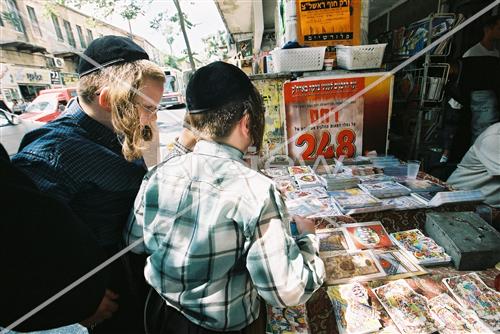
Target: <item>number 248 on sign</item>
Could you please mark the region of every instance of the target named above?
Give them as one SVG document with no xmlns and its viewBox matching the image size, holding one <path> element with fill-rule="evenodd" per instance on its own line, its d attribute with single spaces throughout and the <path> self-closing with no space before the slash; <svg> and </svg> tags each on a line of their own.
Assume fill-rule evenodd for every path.
<svg viewBox="0 0 500 334">
<path fill-rule="evenodd" d="M 318 144 L 316 137 L 310 133 L 304 133 L 299 136 L 294 144 L 299 147 L 305 146 L 302 156 L 302 160 L 313 160 L 320 156 L 324 156 L 325 159 L 329 159 L 343 155 L 347 157 L 353 157 L 356 152 L 356 148 L 355 144 L 356 135 L 354 131 L 350 129 L 343 129 L 337 133 L 335 140 L 336 144 L 335 146 L 332 142 L 331 133 L 327 131 L 322 132 Z"/>
</svg>

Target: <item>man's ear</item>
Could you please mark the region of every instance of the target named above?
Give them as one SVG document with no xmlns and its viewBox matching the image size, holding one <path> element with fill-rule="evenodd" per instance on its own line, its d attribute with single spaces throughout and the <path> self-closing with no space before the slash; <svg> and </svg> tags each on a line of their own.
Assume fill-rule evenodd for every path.
<svg viewBox="0 0 500 334">
<path fill-rule="evenodd" d="M 101 108 L 109 112 L 111 112 L 111 107 L 109 101 L 109 89 L 108 87 L 104 87 L 101 91 L 98 97 L 98 103 Z"/>
<path fill-rule="evenodd" d="M 246 134 L 244 135 L 249 135 L 250 133 L 250 117 L 248 113 L 247 114 L 246 112 L 240 121 L 240 125 L 242 133 Z"/>
</svg>

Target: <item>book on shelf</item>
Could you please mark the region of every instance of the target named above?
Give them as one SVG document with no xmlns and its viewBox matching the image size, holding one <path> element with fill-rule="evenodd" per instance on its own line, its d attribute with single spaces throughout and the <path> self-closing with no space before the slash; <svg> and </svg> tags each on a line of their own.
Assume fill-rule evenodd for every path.
<svg viewBox="0 0 500 334">
<path fill-rule="evenodd" d="M 483 194 L 480 190 L 461 190 L 459 191 L 452 191 L 430 192 L 426 192 L 412 193 L 411 195 L 425 204 L 429 207 L 436 207 L 440 206 L 444 204 L 454 203 L 471 202 L 482 202 L 485 198 Z"/>
</svg>

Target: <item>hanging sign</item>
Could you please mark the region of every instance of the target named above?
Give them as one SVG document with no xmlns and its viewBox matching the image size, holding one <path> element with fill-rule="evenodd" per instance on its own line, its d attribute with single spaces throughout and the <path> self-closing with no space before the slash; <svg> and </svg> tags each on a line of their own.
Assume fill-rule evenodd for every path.
<svg viewBox="0 0 500 334">
<path fill-rule="evenodd" d="M 333 46 L 341 44 L 346 45 L 359 45 L 361 41 L 361 0 L 297 0 L 297 15 L 298 25 L 297 30 L 298 40 L 300 44 L 310 46 L 329 46 L 329 52 Z"/>
<path fill-rule="evenodd" d="M 391 105 L 392 89 L 392 76 L 390 76 L 372 89 L 350 101 L 348 99 L 361 91 L 367 86 L 382 75 L 365 74 L 323 79 L 294 81 L 285 83 L 284 88 L 285 112 L 289 156 L 296 161 L 314 161 L 320 157 L 331 159 L 343 155 L 350 157 L 363 154 L 364 150 L 376 150 L 381 153 L 386 151 L 387 143 L 388 123 Z"/>
</svg>

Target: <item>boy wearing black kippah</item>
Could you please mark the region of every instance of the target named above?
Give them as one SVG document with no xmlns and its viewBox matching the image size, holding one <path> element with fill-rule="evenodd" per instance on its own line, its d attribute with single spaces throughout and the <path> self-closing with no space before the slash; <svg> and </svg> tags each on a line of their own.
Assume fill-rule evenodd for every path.
<svg viewBox="0 0 500 334">
<path fill-rule="evenodd" d="M 127 244 L 138 243 L 132 252 L 149 254 L 144 272 L 147 281 L 152 287 L 145 315 L 145 323 L 150 333 L 206 333 L 227 332 L 234 333 L 265 332 L 258 322 L 261 298 L 273 306 L 284 307 L 305 303 L 315 290 L 322 285 L 325 267 L 319 256 L 319 241 L 312 221 L 299 217 L 295 218 L 300 235 L 295 241 L 289 233 L 288 216 L 284 203 L 273 182 L 244 164 L 243 157 L 251 145 L 261 149 L 264 123 L 264 108 L 261 96 L 244 73 L 235 66 L 221 62 L 216 62 L 199 69 L 190 80 L 186 93 L 188 123 L 198 139 L 192 153 L 174 155 L 159 165 L 145 177 L 135 203 L 125 235 Z"/>
</svg>

